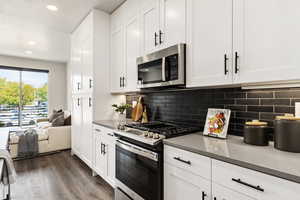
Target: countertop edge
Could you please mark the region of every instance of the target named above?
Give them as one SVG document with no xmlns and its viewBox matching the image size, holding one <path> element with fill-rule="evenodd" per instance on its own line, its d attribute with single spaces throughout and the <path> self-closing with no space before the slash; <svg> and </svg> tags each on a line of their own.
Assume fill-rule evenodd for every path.
<svg viewBox="0 0 300 200">
<path fill-rule="evenodd" d="M 98 121 L 93 121 L 92 123 L 96 125 L 105 127 L 106 128 L 115 129 L 115 127 L 109 125 L 104 123 L 96 122 Z"/>
<path fill-rule="evenodd" d="M 238 160 L 237 160 L 222 156 L 212 153 L 206 151 L 196 150 L 192 148 L 172 143 L 165 140 L 163 142 L 164 144 L 194 153 L 209 157 L 213 159 L 219 160 L 228 163 L 236 165 L 245 168 L 260 172 L 265 174 L 284 179 L 290 181 L 295 182 L 300 184 L 300 177 L 290 174 L 279 171 L 272 169 L 263 167 L 249 163 Z"/>
</svg>

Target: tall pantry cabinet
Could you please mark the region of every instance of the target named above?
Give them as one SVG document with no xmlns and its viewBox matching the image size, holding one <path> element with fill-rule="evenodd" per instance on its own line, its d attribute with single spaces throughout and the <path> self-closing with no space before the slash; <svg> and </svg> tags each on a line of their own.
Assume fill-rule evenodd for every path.
<svg viewBox="0 0 300 200">
<path fill-rule="evenodd" d="M 93 153 L 92 149 L 93 143 L 92 124 L 93 118 L 102 119 L 109 118 L 108 115 L 112 98 L 110 95 L 108 80 L 105 79 L 109 74 L 109 41 L 109 15 L 101 11 L 93 10 L 82 22 L 75 31 L 71 34 L 71 44 L 70 67 L 72 94 L 72 154 L 74 154 L 84 161 L 88 166 L 92 168 Z"/>
</svg>

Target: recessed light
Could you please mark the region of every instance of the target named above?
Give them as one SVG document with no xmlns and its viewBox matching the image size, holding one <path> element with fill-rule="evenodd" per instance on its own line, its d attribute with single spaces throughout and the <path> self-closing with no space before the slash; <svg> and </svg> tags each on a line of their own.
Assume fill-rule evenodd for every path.
<svg viewBox="0 0 300 200">
<path fill-rule="evenodd" d="M 33 46 L 37 43 L 34 41 L 29 41 L 28 44 L 32 46 Z"/>
<path fill-rule="evenodd" d="M 54 5 L 47 5 L 46 8 L 51 11 L 56 11 L 59 9 Z"/>
<path fill-rule="evenodd" d="M 26 50 L 25 53 L 28 54 L 32 54 L 33 52 L 29 50 Z"/>
</svg>

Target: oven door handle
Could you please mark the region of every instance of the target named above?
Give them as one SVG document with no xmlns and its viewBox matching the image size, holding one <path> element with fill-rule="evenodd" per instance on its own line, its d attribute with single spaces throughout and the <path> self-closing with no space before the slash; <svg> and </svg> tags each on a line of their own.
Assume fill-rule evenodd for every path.
<svg viewBox="0 0 300 200">
<path fill-rule="evenodd" d="M 166 59 L 164 56 L 162 59 L 162 81 L 165 82 L 166 80 Z"/>
<path fill-rule="evenodd" d="M 145 149 L 129 143 L 123 141 L 117 140 L 115 145 L 123 149 L 138 155 L 148 158 L 157 162 L 158 162 L 158 154 L 149 150 Z"/>
</svg>

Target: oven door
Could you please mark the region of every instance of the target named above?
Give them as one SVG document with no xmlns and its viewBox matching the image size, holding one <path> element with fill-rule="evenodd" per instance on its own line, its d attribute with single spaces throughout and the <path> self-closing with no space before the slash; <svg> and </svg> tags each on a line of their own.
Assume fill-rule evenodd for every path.
<svg viewBox="0 0 300 200">
<path fill-rule="evenodd" d="M 162 170 L 161 159 L 159 154 L 143 148 L 124 141 L 118 140 L 116 143 L 116 178 L 125 185 L 133 191 L 143 198 L 147 200 L 162 200 Z"/>
</svg>

